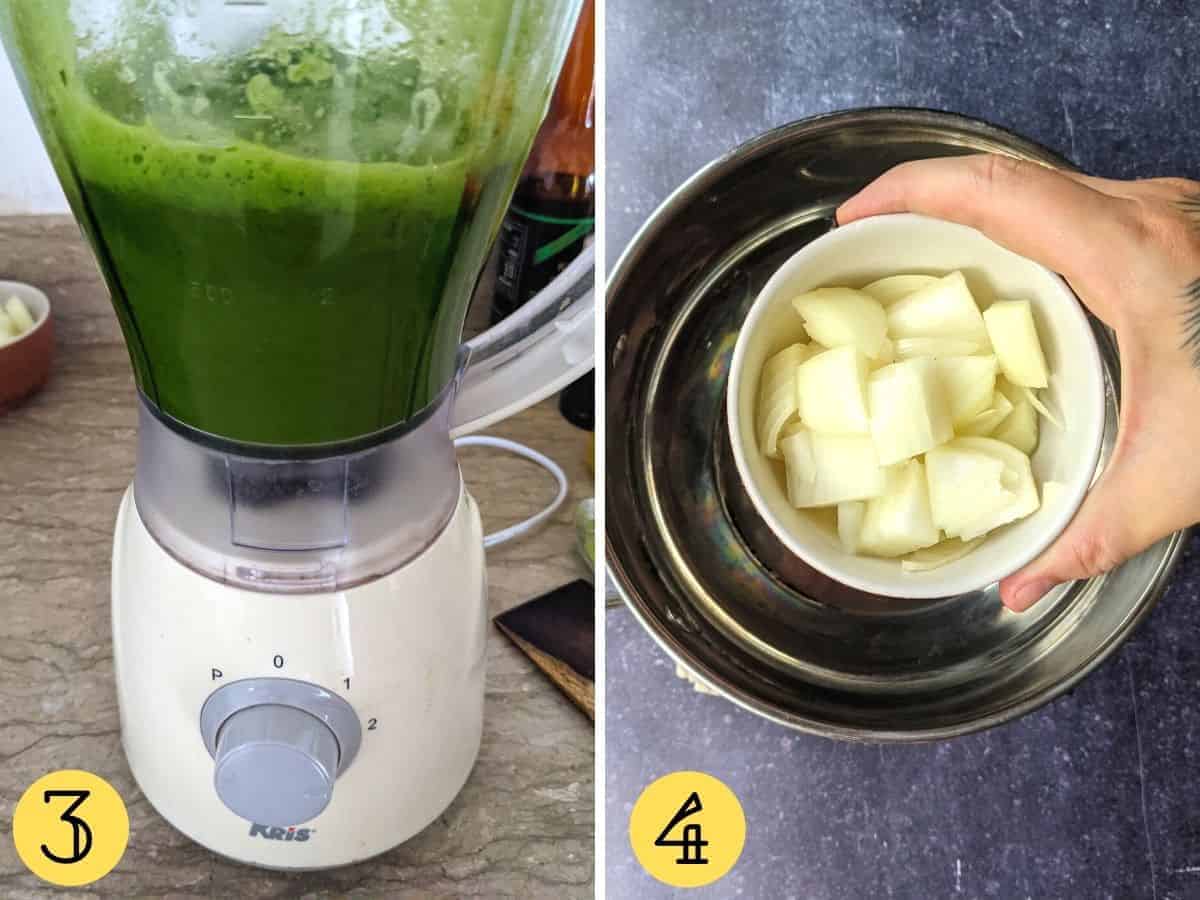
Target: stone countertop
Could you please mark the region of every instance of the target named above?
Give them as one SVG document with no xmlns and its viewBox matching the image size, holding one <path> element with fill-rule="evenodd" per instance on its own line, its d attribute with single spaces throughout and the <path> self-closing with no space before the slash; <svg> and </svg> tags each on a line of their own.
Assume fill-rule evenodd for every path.
<svg viewBox="0 0 1200 900">
<path fill-rule="evenodd" d="M 0 702 L 0 894 L 6 898 L 92 897 L 197 898 L 333 897 L 456 898 L 464 897 L 591 898 L 593 893 L 593 730 L 590 722 L 494 628 L 489 628 L 485 725 L 480 758 L 463 792 L 434 824 L 407 844 L 363 864 L 323 872 L 288 874 L 266 872 L 220 859 L 175 831 L 151 809 L 133 782 L 120 746 L 110 638 L 109 575 L 112 532 L 118 502 L 132 476 L 135 456 L 135 398 L 129 361 L 93 259 L 69 218 L 0 219 L 0 279 L 26 280 L 49 293 L 59 335 L 54 373 L 45 391 L 0 420 Z M 59 768 L 84 768 L 107 778 L 128 803 L 132 834 L 124 859 L 108 877 L 78 893 L 53 889 L 23 869 L 8 834 L 15 801 L 37 777 Z M 565 423 L 551 399 L 488 431 L 524 442 L 562 463 L 572 482 L 572 498 L 538 534 L 488 553 L 489 596 L 493 615 L 582 575 L 584 570 L 574 551 L 573 502 L 593 493 L 584 461 L 589 436 Z M 471 448 L 461 453 L 464 473 L 490 531 L 534 513 L 553 497 L 553 482 L 539 468 L 508 455 Z"/>
<path fill-rule="evenodd" d="M 757 718 L 719 697 L 700 695 L 675 676 L 674 666 L 625 609 L 610 611 L 607 626 L 607 887 L 610 900 L 676 896 L 644 873 L 633 859 L 625 834 L 631 805 L 647 782 L 674 769 L 701 769 L 720 776 L 739 793 L 749 820 L 744 857 L 724 880 L 688 896 L 858 900 L 862 898 L 1106 898 L 1158 900 L 1200 898 L 1200 830 L 1194 810 L 1200 750 L 1200 654 L 1200 545 L 1194 539 L 1165 598 L 1128 643 L 1071 694 L 1010 725 L 951 742 L 908 746 L 851 745 L 803 735 Z M 655 206 L 698 167 L 764 130 L 815 114 L 856 106 L 904 105 L 940 108 L 979 117 L 1013 129 L 1064 153 L 1089 170 L 1109 176 L 1200 175 L 1200 69 L 1193 56 L 1200 43 L 1200 17 L 1185 0 L 1100 0 L 952 2 L 948 0 L 764 0 L 736 5 L 710 0 L 607 0 L 607 255 L 611 265 Z"/>
</svg>

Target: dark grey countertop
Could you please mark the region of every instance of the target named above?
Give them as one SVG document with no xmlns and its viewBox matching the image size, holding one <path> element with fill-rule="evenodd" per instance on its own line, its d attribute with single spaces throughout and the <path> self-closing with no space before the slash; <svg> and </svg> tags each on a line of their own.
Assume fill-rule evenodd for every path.
<svg viewBox="0 0 1200 900">
<path fill-rule="evenodd" d="M 1200 822 L 1194 785 L 1200 760 L 1200 653 L 1200 544 L 1194 539 L 1165 598 L 1132 640 L 1072 693 L 1016 723 L 952 742 L 914 746 L 850 745 L 798 734 L 744 712 L 722 698 L 697 694 L 625 609 L 609 612 L 607 659 L 607 891 L 612 900 L 676 896 L 644 873 L 634 860 L 626 837 L 629 811 L 644 785 L 668 771 L 697 768 L 721 777 L 740 795 L 748 817 L 744 856 L 726 879 L 688 896 L 849 900 L 884 898 L 1113 898 L 1117 900 L 1200 899 Z M 1088 170 L 1109 176 L 1200 175 L 1200 7 L 1185 0 L 951 2 L 947 0 L 764 0 L 735 4 L 712 0 L 607 0 L 607 255 L 611 266 L 648 214 L 684 179 L 708 161 L 766 129 L 814 114 L 855 106 L 908 105 L 948 109 L 1006 126 L 1065 154 Z"/>
</svg>

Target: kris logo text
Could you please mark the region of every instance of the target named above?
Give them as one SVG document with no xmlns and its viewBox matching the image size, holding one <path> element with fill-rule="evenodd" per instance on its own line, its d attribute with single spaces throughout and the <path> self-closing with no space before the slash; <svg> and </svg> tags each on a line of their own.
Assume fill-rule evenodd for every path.
<svg viewBox="0 0 1200 900">
<path fill-rule="evenodd" d="M 268 840 L 304 842 L 309 840 L 315 829 L 290 827 L 286 828 L 277 826 L 267 826 L 259 824 L 252 824 L 249 833 L 249 837 L 261 837 Z"/>
</svg>

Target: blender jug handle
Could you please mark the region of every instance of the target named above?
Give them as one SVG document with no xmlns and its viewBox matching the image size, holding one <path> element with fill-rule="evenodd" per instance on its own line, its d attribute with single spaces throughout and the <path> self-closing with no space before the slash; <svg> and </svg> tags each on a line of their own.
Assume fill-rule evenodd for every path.
<svg viewBox="0 0 1200 900">
<path fill-rule="evenodd" d="M 454 407 L 451 437 L 456 437 L 476 431 L 519 412 L 560 390 L 592 368 L 594 355 L 595 313 L 593 300 L 595 245 L 586 247 L 552 282 L 510 316 L 464 344 L 467 360 Z"/>
</svg>

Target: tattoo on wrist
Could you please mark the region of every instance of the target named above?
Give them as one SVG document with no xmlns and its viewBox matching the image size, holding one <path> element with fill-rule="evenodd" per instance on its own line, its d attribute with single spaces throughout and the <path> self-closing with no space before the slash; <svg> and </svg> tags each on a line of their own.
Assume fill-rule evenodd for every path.
<svg viewBox="0 0 1200 900">
<path fill-rule="evenodd" d="M 1200 228 L 1200 191 L 1194 193 L 1186 194 L 1176 202 L 1176 206 L 1192 219 L 1193 223 L 1196 227 Z"/>
<path fill-rule="evenodd" d="M 1183 337 L 1182 348 L 1191 354 L 1193 363 L 1196 368 L 1200 370 L 1200 278 L 1194 280 L 1185 288 L 1183 296 L 1184 301 L 1183 320 Z"/>
<path fill-rule="evenodd" d="M 1182 314 L 1183 339 L 1181 348 L 1191 354 L 1194 367 L 1200 370 L 1200 278 L 1196 278 L 1187 285 L 1182 296 L 1184 303 Z M 1200 230 L 1200 192 L 1184 195 L 1175 205 L 1189 218 L 1196 229 Z"/>
</svg>

